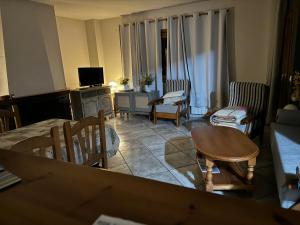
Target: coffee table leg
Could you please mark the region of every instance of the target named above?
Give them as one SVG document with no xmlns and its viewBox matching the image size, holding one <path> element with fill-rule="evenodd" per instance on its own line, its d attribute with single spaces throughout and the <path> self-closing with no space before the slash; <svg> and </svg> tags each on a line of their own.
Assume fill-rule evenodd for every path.
<svg viewBox="0 0 300 225">
<path fill-rule="evenodd" d="M 247 183 L 250 184 L 252 183 L 253 174 L 255 165 L 256 165 L 256 158 L 252 158 L 254 159 L 250 159 L 248 162 L 248 166 L 247 179 Z"/>
<path fill-rule="evenodd" d="M 214 163 L 211 161 L 207 159 L 206 158 L 206 163 L 207 169 L 206 178 L 205 183 L 206 181 L 206 191 L 211 192 L 213 191 L 213 184 L 212 180 L 213 176 L 212 174 L 212 170 Z"/>
</svg>

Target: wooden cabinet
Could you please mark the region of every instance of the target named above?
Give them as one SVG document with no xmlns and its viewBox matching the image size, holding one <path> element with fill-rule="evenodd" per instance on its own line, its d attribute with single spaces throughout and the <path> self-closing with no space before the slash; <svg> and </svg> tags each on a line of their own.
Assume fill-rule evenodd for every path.
<svg viewBox="0 0 300 225">
<path fill-rule="evenodd" d="M 70 94 L 71 96 L 71 102 L 73 114 L 73 119 L 78 120 L 84 117 L 93 116 L 97 116 L 99 110 L 104 110 L 104 115 L 108 116 L 112 115 L 112 102 L 111 98 L 110 89 L 108 86 L 103 86 L 99 87 L 94 87 L 82 89 L 78 89 L 72 90 Z"/>
<path fill-rule="evenodd" d="M 148 93 L 144 92 L 119 92 L 115 93 L 115 103 L 116 111 L 120 112 L 121 113 L 125 113 L 140 114 L 149 115 L 152 109 L 152 106 L 149 106 L 148 103 L 153 100 L 159 98 L 159 92 L 157 91 L 153 91 Z"/>
<path fill-rule="evenodd" d="M 82 99 L 82 108 L 84 116 L 85 117 L 97 115 L 97 113 L 99 108 L 98 99 L 98 95 L 97 97 L 93 97 L 85 98 Z"/>
</svg>

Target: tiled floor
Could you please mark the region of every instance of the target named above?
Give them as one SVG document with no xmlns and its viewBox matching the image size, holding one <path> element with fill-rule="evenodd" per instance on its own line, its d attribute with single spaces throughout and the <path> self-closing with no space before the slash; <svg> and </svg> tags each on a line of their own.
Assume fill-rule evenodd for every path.
<svg viewBox="0 0 300 225">
<path fill-rule="evenodd" d="M 178 129 L 171 121 L 161 120 L 155 125 L 145 117 L 141 116 L 132 116 L 128 119 L 118 117 L 107 122 L 114 126 L 121 140 L 120 147 L 120 151 L 113 157 L 109 159 L 109 170 L 113 171 L 156 180 L 199 190 L 203 190 L 203 178 L 196 163 L 195 150 L 191 137 L 190 129 L 194 127 L 207 126 L 207 123 L 201 119 L 196 119 L 185 122 L 182 118 L 182 124 Z M 268 144 L 261 145 L 261 153 L 257 160 L 254 179 L 256 186 L 255 190 L 251 196 L 248 192 L 238 191 L 233 191 L 215 192 L 221 194 L 246 198 L 251 198 L 263 202 L 271 202 L 279 205 L 276 190 L 276 184 L 273 172 L 272 157 Z M 268 135 L 266 134 L 266 143 L 268 143 L 267 139 Z"/>
</svg>

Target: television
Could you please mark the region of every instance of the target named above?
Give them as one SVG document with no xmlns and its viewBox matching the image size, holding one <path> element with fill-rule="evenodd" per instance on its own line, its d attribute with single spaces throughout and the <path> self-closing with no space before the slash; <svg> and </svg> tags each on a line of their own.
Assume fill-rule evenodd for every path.
<svg viewBox="0 0 300 225">
<path fill-rule="evenodd" d="M 79 80 L 80 86 L 91 86 L 102 85 L 104 82 L 103 71 L 103 67 L 82 67 L 78 69 Z"/>
</svg>

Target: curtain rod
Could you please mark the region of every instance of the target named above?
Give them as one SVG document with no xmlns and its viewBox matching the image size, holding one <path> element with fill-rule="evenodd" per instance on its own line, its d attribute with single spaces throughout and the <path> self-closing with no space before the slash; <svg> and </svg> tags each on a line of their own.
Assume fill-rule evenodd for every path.
<svg viewBox="0 0 300 225">
<path fill-rule="evenodd" d="M 161 21 L 167 21 L 167 17 L 160 17 L 162 18 L 158 18 L 159 23 Z M 186 18 L 193 17 L 193 14 L 187 14 L 183 16 Z M 206 12 L 201 12 L 200 11 L 199 16 L 205 15 L 208 15 L 208 13 Z M 155 19 L 149 19 L 149 23 L 151 23 L 155 22 Z M 172 18 L 176 20 L 177 18 L 178 20 L 178 16 L 171 16 Z M 219 14 L 219 10 L 214 12 L 215 14 Z M 128 23 L 122 25 L 127 26 L 130 24 Z M 142 21 L 139 23 L 144 24 L 144 22 Z M 229 12 L 229 9 L 227 9 L 227 12 Z"/>
</svg>

